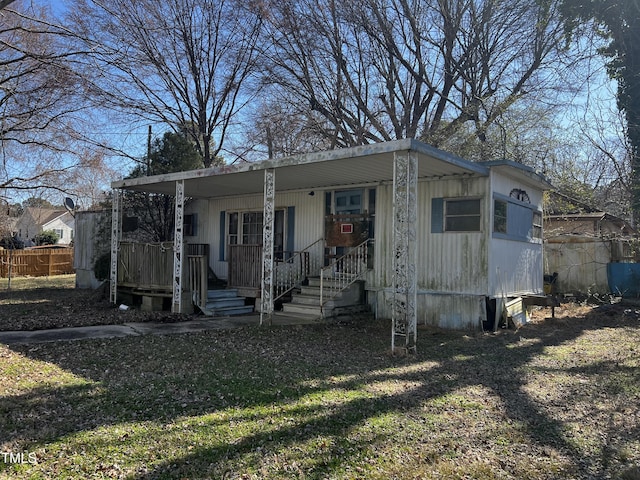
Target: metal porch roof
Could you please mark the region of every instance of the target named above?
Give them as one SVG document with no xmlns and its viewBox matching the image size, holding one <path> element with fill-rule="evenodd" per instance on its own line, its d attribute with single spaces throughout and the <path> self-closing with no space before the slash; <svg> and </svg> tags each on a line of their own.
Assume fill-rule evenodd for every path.
<svg viewBox="0 0 640 480">
<path fill-rule="evenodd" d="M 262 193 L 264 185 L 264 169 L 275 168 L 275 185 L 277 191 L 308 189 L 319 189 L 331 187 L 385 182 L 393 180 L 393 159 L 395 153 L 411 151 L 418 155 L 418 178 L 430 178 L 478 175 L 487 176 L 490 168 L 481 164 L 467 161 L 453 155 L 412 139 L 406 139 L 376 144 L 307 154 L 253 163 L 248 163 L 116 181 L 111 184 L 113 188 L 170 194 L 175 194 L 175 181 L 184 180 L 186 196 L 206 198 Z"/>
</svg>

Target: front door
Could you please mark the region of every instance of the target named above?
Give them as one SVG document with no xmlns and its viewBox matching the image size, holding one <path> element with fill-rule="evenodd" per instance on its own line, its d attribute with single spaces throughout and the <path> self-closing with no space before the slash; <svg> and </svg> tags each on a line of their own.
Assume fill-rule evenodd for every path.
<svg viewBox="0 0 640 480">
<path fill-rule="evenodd" d="M 357 190 L 352 190 L 336 191 L 334 195 L 334 212 L 336 215 L 355 214 L 363 214 L 363 190 L 359 189 Z"/>
<path fill-rule="evenodd" d="M 332 209 L 327 211 L 327 216 L 325 222 L 325 232 L 326 246 L 328 247 L 327 256 L 327 262 L 342 256 L 347 252 L 349 248 L 357 245 L 368 236 L 368 230 L 364 213 L 364 208 L 365 198 L 363 189 L 356 189 L 352 190 L 333 191 L 333 201 L 331 205 Z"/>
</svg>

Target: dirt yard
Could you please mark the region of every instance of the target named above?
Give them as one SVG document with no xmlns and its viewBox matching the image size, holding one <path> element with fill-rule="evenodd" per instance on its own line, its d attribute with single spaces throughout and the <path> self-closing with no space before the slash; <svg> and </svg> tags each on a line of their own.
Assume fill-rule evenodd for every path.
<svg viewBox="0 0 640 480">
<path fill-rule="evenodd" d="M 108 302 L 108 292 L 101 290 L 81 290 L 75 288 L 75 275 L 64 275 L 55 277 L 19 278 L 12 280 L 11 290 L 7 289 L 8 283 L 7 279 L 0 279 L 0 331 L 31 330 L 93 325 L 120 324 L 128 322 L 163 321 L 171 322 L 186 319 L 187 316 L 175 315 L 168 312 L 144 312 L 134 309 L 123 311 Z"/>
<path fill-rule="evenodd" d="M 190 319 L 195 316 L 173 314 L 167 311 L 157 312 L 144 312 L 137 309 L 121 310 L 109 303 L 107 290 L 83 290 L 75 288 L 75 275 L 62 275 L 57 277 L 17 278 L 12 281 L 11 291 L 7 289 L 7 279 L 0 279 L 0 331 L 33 330 L 79 326 L 118 324 L 130 322 L 173 322 Z M 556 318 L 579 318 L 594 314 L 612 316 L 624 315 L 640 318 L 640 305 L 633 306 L 620 303 L 606 305 L 572 301 L 564 303 L 556 311 Z M 531 316 L 533 323 L 539 323 L 552 314 L 549 308 L 538 308 L 533 311 Z"/>
</svg>

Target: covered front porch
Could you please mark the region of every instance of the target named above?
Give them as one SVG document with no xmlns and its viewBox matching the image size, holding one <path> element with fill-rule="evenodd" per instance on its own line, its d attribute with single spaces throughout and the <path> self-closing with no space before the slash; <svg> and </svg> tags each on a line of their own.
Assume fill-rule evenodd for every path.
<svg viewBox="0 0 640 480">
<path fill-rule="evenodd" d="M 112 239 L 111 298 L 115 303 L 118 285 L 118 254 L 121 250 L 121 190 L 133 190 L 174 195 L 176 200 L 174 241 L 171 247 L 171 273 L 169 281 L 172 311 L 182 312 L 184 303 L 203 303 L 205 279 L 211 266 L 223 268 L 228 286 L 240 288 L 258 298 L 262 324 L 271 318 L 276 302 L 287 291 L 311 277 L 319 278 L 320 308 L 325 300 L 355 281 L 366 280 L 368 271 L 374 263 L 373 256 L 387 256 L 393 259 L 392 312 L 392 347 L 412 351 L 415 347 L 416 330 L 417 252 L 416 224 L 418 212 L 417 184 L 419 178 L 461 178 L 487 174 L 487 169 L 413 140 L 400 141 L 304 155 L 252 164 L 244 164 L 117 181 L 112 184 L 114 190 Z M 391 229 L 393 241 L 390 249 L 376 248 L 370 230 L 349 246 L 332 246 L 326 219 L 331 217 L 340 234 L 353 235 L 360 229 L 358 222 L 338 217 L 355 213 L 336 211 L 336 197 L 342 192 L 363 191 L 363 198 L 375 198 L 375 189 L 382 185 L 393 186 L 392 223 L 377 228 Z M 189 258 L 190 241 L 185 239 L 184 224 L 186 198 L 199 200 L 209 222 L 207 228 L 196 240 L 210 249 L 210 257 L 199 266 Z M 240 198 L 249 198 L 255 205 L 260 204 L 261 227 L 259 233 L 251 232 L 254 241 L 240 242 L 230 225 L 236 219 L 229 212 L 243 212 L 237 205 Z M 296 245 L 286 245 L 280 237 L 279 217 L 284 215 L 286 228 L 295 233 Z M 326 207 L 330 193 L 333 209 Z M 323 269 L 329 269 L 331 276 L 323 274 Z"/>
</svg>

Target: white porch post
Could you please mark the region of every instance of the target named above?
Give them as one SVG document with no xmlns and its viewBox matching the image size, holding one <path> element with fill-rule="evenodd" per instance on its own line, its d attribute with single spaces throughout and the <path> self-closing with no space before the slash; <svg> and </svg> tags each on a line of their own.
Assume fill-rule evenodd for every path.
<svg viewBox="0 0 640 480">
<path fill-rule="evenodd" d="M 113 189 L 112 196 L 112 218 L 111 241 L 110 274 L 110 302 L 114 304 L 117 303 L 118 254 L 121 237 L 122 228 L 121 203 L 121 193 L 120 189 Z"/>
<path fill-rule="evenodd" d="M 174 258 L 173 281 L 173 290 L 172 313 L 182 313 L 182 288 L 183 232 L 184 204 L 184 181 L 179 179 L 176 183 L 175 208 L 174 243 Z"/>
<path fill-rule="evenodd" d="M 393 207 L 393 280 L 392 317 L 392 336 L 391 345 L 392 351 L 416 352 L 417 325 L 417 243 L 416 232 L 417 210 L 417 157 L 412 151 L 394 153 Z"/>
<path fill-rule="evenodd" d="M 270 168 L 265 170 L 264 183 L 264 200 L 263 223 L 263 250 L 262 255 L 263 263 L 261 285 L 261 298 L 260 325 L 262 325 L 265 315 L 270 323 L 274 307 L 273 302 L 273 277 L 274 259 L 273 255 L 274 249 L 274 214 L 275 192 L 275 169 Z"/>
</svg>

